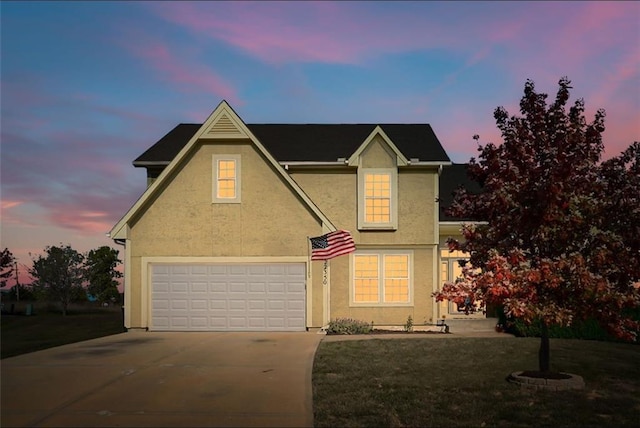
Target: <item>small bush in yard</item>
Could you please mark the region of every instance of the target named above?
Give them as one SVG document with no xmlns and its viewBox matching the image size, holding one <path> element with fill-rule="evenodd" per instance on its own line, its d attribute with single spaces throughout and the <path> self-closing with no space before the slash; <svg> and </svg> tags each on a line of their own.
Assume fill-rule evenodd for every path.
<svg viewBox="0 0 640 428">
<path fill-rule="evenodd" d="M 372 326 L 368 323 L 363 321 L 347 318 L 337 318 L 337 319 L 330 321 L 327 331 L 327 334 L 342 334 L 346 335 L 355 334 L 367 334 L 371 332 Z"/>
<path fill-rule="evenodd" d="M 405 332 L 412 332 L 413 330 L 413 324 L 414 326 L 413 320 L 411 315 L 409 315 L 403 329 L 404 329 Z"/>
</svg>

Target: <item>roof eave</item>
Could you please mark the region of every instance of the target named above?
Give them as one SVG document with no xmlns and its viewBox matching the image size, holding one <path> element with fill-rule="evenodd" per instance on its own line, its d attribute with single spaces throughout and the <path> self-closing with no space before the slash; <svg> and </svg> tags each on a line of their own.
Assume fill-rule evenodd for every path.
<svg viewBox="0 0 640 428">
<path fill-rule="evenodd" d="M 132 163 L 134 167 L 145 167 L 156 166 L 160 166 L 164 167 L 170 164 L 170 161 L 134 161 Z"/>
<path fill-rule="evenodd" d="M 411 159 L 408 163 L 408 166 L 447 166 L 452 165 L 452 161 L 413 161 Z"/>
</svg>

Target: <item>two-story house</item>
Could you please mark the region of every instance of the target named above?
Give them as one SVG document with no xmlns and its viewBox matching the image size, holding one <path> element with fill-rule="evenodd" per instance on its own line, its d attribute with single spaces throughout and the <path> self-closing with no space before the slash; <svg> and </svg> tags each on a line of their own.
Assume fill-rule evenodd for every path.
<svg viewBox="0 0 640 428">
<path fill-rule="evenodd" d="M 441 205 L 451 200 L 451 191 L 467 180 L 463 165 L 453 165 L 429 124 L 246 124 L 224 100 L 203 124 L 180 124 L 135 160 L 134 166 L 147 168 L 147 190 L 111 230 L 110 236 L 125 247 L 125 327 L 155 330 L 272 330 L 293 331 L 326 326 L 330 319 L 347 317 L 383 325 L 403 325 L 410 315 L 416 324 L 433 323 L 444 315 L 458 315 L 461 311 L 454 303 L 436 303 L 431 295 L 444 281 L 453 279 L 459 272 L 458 260 L 466 255 L 447 252 L 446 237 L 458 235 L 462 220 L 445 217 Z M 340 229 L 351 231 L 357 251 L 326 261 L 310 261 L 310 238 Z"/>
</svg>

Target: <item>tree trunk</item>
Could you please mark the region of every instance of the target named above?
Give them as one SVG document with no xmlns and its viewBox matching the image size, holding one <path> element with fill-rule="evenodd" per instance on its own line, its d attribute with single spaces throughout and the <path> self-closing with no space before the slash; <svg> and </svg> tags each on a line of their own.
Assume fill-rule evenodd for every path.
<svg viewBox="0 0 640 428">
<path fill-rule="evenodd" d="M 539 370 L 542 372 L 550 372 L 550 353 L 549 336 L 548 327 L 544 320 L 541 320 L 540 323 L 541 339 L 539 351 Z"/>
</svg>

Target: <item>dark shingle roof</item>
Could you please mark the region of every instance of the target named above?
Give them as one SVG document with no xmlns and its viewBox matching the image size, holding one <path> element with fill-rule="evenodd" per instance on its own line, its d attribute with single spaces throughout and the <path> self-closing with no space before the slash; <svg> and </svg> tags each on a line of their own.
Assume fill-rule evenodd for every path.
<svg viewBox="0 0 640 428">
<path fill-rule="evenodd" d="M 144 166 L 145 163 L 169 163 L 186 144 L 202 125 L 200 124 L 179 124 L 146 151 L 133 161 L 134 166 Z"/>
<path fill-rule="evenodd" d="M 349 158 L 364 141 L 378 124 L 247 124 L 248 128 L 278 161 L 300 161 L 329 162 L 336 161 L 340 158 Z M 407 159 L 417 158 L 421 161 L 449 162 L 449 158 L 429 124 L 379 124 L 382 129 Z M 198 124 L 180 124 L 163 137 L 133 162 L 135 166 L 144 166 L 149 163 L 169 163 L 202 125 Z"/>
<path fill-rule="evenodd" d="M 439 179 L 439 209 L 440 221 L 466 221 L 475 219 L 468 217 L 458 218 L 450 216 L 445 213 L 446 208 L 450 206 L 454 198 L 453 193 L 461 186 L 471 193 L 478 193 L 482 190 L 480 184 L 470 178 L 467 173 L 468 164 L 453 164 L 448 166 L 444 166 Z"/>
</svg>

